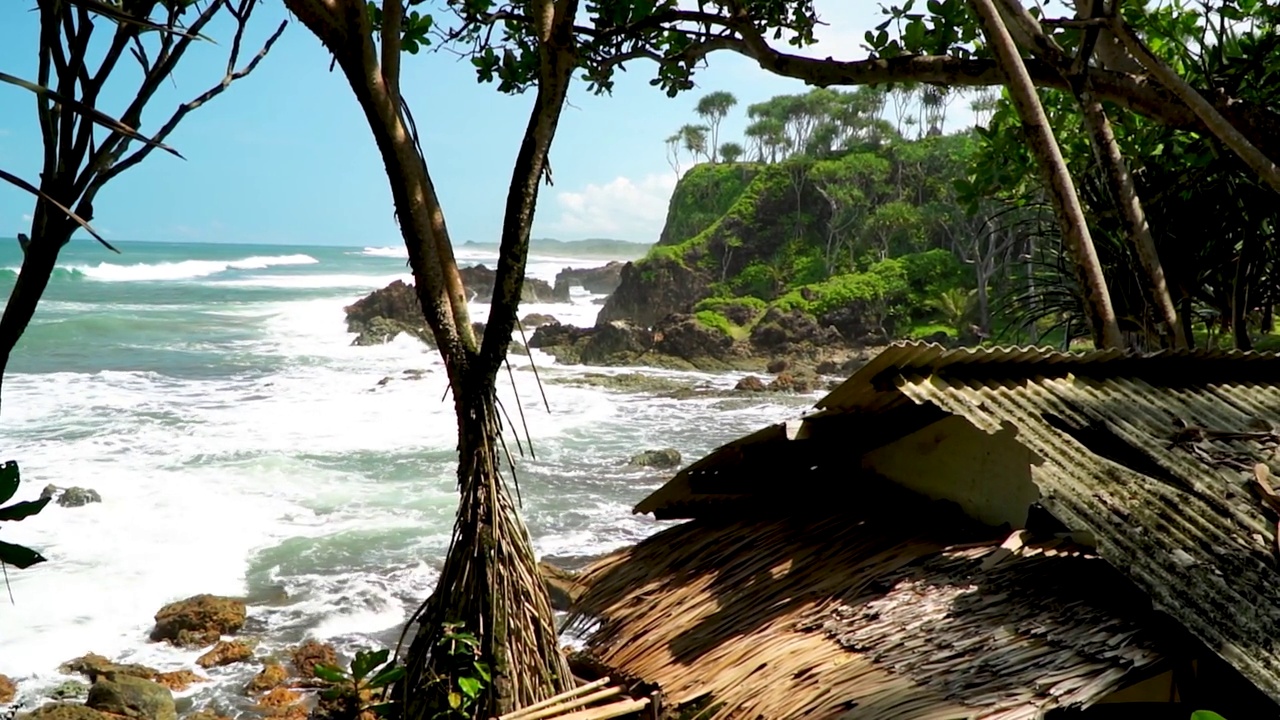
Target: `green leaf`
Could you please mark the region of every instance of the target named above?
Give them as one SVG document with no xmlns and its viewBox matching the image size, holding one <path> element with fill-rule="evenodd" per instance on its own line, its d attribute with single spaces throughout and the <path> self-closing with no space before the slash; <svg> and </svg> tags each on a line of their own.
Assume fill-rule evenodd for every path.
<svg viewBox="0 0 1280 720">
<path fill-rule="evenodd" d="M 461 708 L 463 700 L 462 696 L 455 691 L 451 691 L 448 696 L 448 702 L 451 708 L 457 710 Z"/>
<path fill-rule="evenodd" d="M 345 672 L 339 668 L 331 665 L 323 664 L 318 664 L 314 666 L 314 673 L 318 678 L 328 682 L 337 683 L 346 682 L 347 676 Z"/>
<path fill-rule="evenodd" d="M 47 561 L 44 557 L 30 548 L 0 541 L 0 563 L 12 565 L 20 569 L 26 569 L 36 564 Z"/>
<path fill-rule="evenodd" d="M 19 487 L 20 481 L 20 475 L 19 468 L 16 462 L 12 461 L 6 461 L 0 468 L 0 504 L 6 502 L 13 497 Z"/>
<path fill-rule="evenodd" d="M 1199 710 L 1192 713 L 1191 720 L 1226 720 L 1222 716 L 1215 712 L 1204 710 Z"/>
<path fill-rule="evenodd" d="M 0 509 L 0 521 L 19 521 L 36 514 L 43 510 L 46 505 L 50 502 L 51 498 L 43 498 L 36 501 L 29 501 L 17 503 Z"/>
<path fill-rule="evenodd" d="M 478 676 L 486 683 L 491 682 L 491 674 L 488 665 L 481 661 L 475 661 L 474 667 Z"/>
<path fill-rule="evenodd" d="M 370 674 L 378 667 L 386 662 L 389 656 L 389 650 L 385 648 L 376 652 L 363 651 L 357 652 L 354 659 L 351 664 L 351 673 L 354 679 L 358 682 Z"/>
<path fill-rule="evenodd" d="M 377 688 L 384 687 L 393 683 L 404 677 L 406 673 L 406 669 L 402 666 L 392 665 L 388 665 L 373 676 L 368 682 L 368 687 L 373 688 Z"/>
<path fill-rule="evenodd" d="M 478 697 L 482 687 L 480 680 L 470 677 L 459 677 L 458 682 L 459 687 L 467 697 L 474 699 Z"/>
<path fill-rule="evenodd" d="M 395 702 L 387 702 L 373 705 L 365 709 L 371 711 L 380 717 L 390 717 L 394 714 L 392 712 L 395 708 Z"/>
</svg>

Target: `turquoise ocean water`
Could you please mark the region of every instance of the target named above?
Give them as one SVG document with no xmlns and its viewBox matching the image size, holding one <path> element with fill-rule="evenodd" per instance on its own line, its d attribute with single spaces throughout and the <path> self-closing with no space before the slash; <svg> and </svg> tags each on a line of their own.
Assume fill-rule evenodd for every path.
<svg viewBox="0 0 1280 720">
<path fill-rule="evenodd" d="M 282 586 L 287 602 L 252 606 L 247 633 L 259 638 L 266 652 L 309 636 L 332 642 L 345 651 L 387 641 L 430 589 L 445 551 L 453 518 L 455 433 L 451 405 L 440 402 L 446 383 L 437 355 L 409 337 L 372 348 L 351 347 L 342 307 L 397 278 L 409 279 L 402 249 L 122 242 L 119 256 L 85 240 L 69 245 L 32 325 L 15 353 L 3 386 L 0 450 L 23 467 L 22 499 L 33 499 L 46 483 L 96 488 L 104 502 L 80 508 L 49 507 L 42 515 L 4 528 L 4 539 L 41 549 L 50 562 L 8 575 L 16 603 L 0 607 L 0 672 L 14 678 L 29 701 L 60 681 L 57 664 L 90 651 L 167 670 L 188 667 L 198 654 L 145 642 L 153 614 L 165 602 L 203 592 L 259 596 Z M 517 387 L 504 380 L 501 391 L 506 408 L 523 405 L 538 456 L 518 462 L 526 518 L 540 555 L 576 556 L 604 552 L 639 540 L 662 525 L 630 513 L 631 506 L 664 480 L 660 475 L 624 466 L 627 456 L 649 447 L 675 447 L 691 460 L 725 441 L 797 413 L 814 398 L 713 398 L 678 400 L 547 382 L 550 414 L 542 404 L 527 357 L 512 357 Z M 252 666 L 209 670 L 212 681 L 184 693 L 196 705 L 234 706 Z M 592 324 L 600 305 L 578 287 L 571 303 L 523 306 L 581 326 Z M 599 266 L 601 259 L 533 256 L 529 274 L 550 281 L 564 266 Z M 0 240 L 0 291 L 7 297 L 21 259 L 16 240 Z M 561 366 L 534 350 L 543 381 L 602 370 Z M 482 249 L 459 251 L 463 264 L 494 262 Z M 688 374 L 689 379 L 730 387 L 737 377 Z M 483 320 L 488 306 L 474 305 L 471 312 Z"/>
</svg>

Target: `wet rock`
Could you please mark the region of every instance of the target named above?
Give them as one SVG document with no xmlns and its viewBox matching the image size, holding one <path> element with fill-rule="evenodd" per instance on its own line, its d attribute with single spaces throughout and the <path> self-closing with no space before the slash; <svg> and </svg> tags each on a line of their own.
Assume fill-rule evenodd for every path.
<svg viewBox="0 0 1280 720">
<path fill-rule="evenodd" d="M 77 703 L 48 703 L 28 713 L 18 715 L 18 720 L 117 720 L 119 719 Z"/>
<path fill-rule="evenodd" d="M 597 325 L 579 346 L 578 353 L 582 362 L 586 364 L 622 364 L 630 361 L 651 349 L 653 342 L 653 333 L 625 322 L 617 321 Z"/>
<path fill-rule="evenodd" d="M 414 287 L 398 280 L 385 287 L 375 291 L 345 308 L 348 332 L 358 333 L 352 345 L 371 345 L 389 342 L 402 332 L 416 337 L 431 345 L 434 341 L 424 317 Z"/>
<path fill-rule="evenodd" d="M 816 365 L 816 372 L 820 375 L 835 375 L 840 373 L 840 364 L 832 360 L 825 360 Z"/>
<path fill-rule="evenodd" d="M 102 712 L 143 720 L 178 720 L 172 692 L 167 688 L 155 682 L 128 675 L 101 676 L 89 690 L 86 706 Z"/>
<path fill-rule="evenodd" d="M 559 321 L 553 316 L 548 314 L 534 313 L 529 313 L 522 318 L 520 322 L 526 327 L 531 327 L 535 328 L 551 324 L 559 324 Z"/>
<path fill-rule="evenodd" d="M 677 314 L 668 316 L 655 326 L 653 335 L 656 350 L 661 353 L 691 361 L 706 357 L 721 359 L 728 356 L 733 346 L 733 339 L 719 329 L 709 327 L 700 322 L 694 316 Z"/>
<path fill-rule="evenodd" d="M 295 670 L 300 677 L 307 678 L 315 677 L 314 669 L 317 664 L 337 665 L 337 653 L 333 646 L 313 639 L 309 639 L 291 651 L 291 657 Z"/>
<path fill-rule="evenodd" d="M 767 372 L 776 375 L 789 369 L 792 363 L 786 358 L 777 358 L 770 361 L 767 367 Z"/>
<path fill-rule="evenodd" d="M 496 271 L 483 265 L 459 268 L 463 285 L 471 302 L 486 303 L 491 302 L 496 282 Z M 546 303 L 554 301 L 554 294 L 552 286 L 544 280 L 526 276 L 522 287 L 521 302 L 534 303 Z"/>
<path fill-rule="evenodd" d="M 270 690 L 256 701 L 256 709 L 265 716 L 272 718 L 280 718 L 286 720 L 302 720 L 308 717 L 308 708 L 303 702 L 303 696 L 295 690 L 281 687 Z"/>
<path fill-rule="evenodd" d="M 638 372 L 611 373 L 590 373 L 550 379 L 544 381 L 560 384 L 595 387 L 622 392 L 645 393 L 678 393 L 695 391 L 695 385 L 688 381 L 662 377 L 657 377 Z"/>
<path fill-rule="evenodd" d="M 767 389 L 772 392 L 782 392 L 803 393 L 812 392 L 815 388 L 814 379 L 803 375 L 795 375 L 789 372 L 783 372 L 776 376 L 773 381 L 769 383 Z"/>
<path fill-rule="evenodd" d="M 202 594 L 166 605 L 155 615 L 155 625 L 149 638 L 154 641 L 166 641 L 181 647 L 198 647 L 215 644 L 223 635 L 235 633 L 243 627 L 246 616 L 246 604 L 241 599 Z"/>
<path fill-rule="evenodd" d="M 249 660 L 253 657 L 253 646 L 250 642 L 242 640 L 234 640 L 230 641 L 220 641 L 211 649 L 196 660 L 196 664 L 203 668 L 219 667 Z"/>
<path fill-rule="evenodd" d="M 656 450 L 648 450 L 633 456 L 629 459 L 628 464 L 632 466 L 666 469 L 678 467 L 682 461 L 682 455 L 675 449 L 668 448 Z"/>
<path fill-rule="evenodd" d="M 738 391 L 757 392 L 764 392 L 767 388 L 766 383 L 760 378 L 753 375 L 749 375 L 740 379 L 736 384 L 734 389 Z"/>
<path fill-rule="evenodd" d="M 680 259 L 660 257 L 647 259 L 639 267 L 634 263 L 627 263 L 621 268 L 619 285 L 605 301 L 596 322 L 627 321 L 642 327 L 654 326 L 661 318 L 673 313 L 689 313 L 694 304 L 710 295 L 711 277 L 692 263 L 687 265 Z"/>
<path fill-rule="evenodd" d="M 98 492 L 92 489 L 74 486 L 66 488 L 60 488 L 52 484 L 44 487 L 40 495 L 41 499 L 51 499 L 61 507 L 80 507 L 88 504 L 102 501 L 101 497 Z"/>
<path fill-rule="evenodd" d="M 93 653 L 89 653 L 81 657 L 65 662 L 59 667 L 59 671 L 65 674 L 77 674 L 85 676 L 92 682 L 105 675 L 126 675 L 151 680 L 158 674 L 157 670 L 144 665 L 116 663 L 103 656 Z"/>
<path fill-rule="evenodd" d="M 70 680 L 60 683 L 47 693 L 48 698 L 56 700 L 62 700 L 76 698 L 81 698 L 87 695 L 89 685 L 79 681 Z"/>
<path fill-rule="evenodd" d="M 230 719 L 220 715 L 214 711 L 206 708 L 189 713 L 183 716 L 181 720 L 230 720 Z"/>
<path fill-rule="evenodd" d="M 0 705 L 10 704 L 14 699 L 17 691 L 16 684 L 7 676 L 0 674 Z"/>
<path fill-rule="evenodd" d="M 288 681 L 289 673 L 283 666 L 277 663 L 269 663 L 249 681 L 245 691 L 248 695 L 262 693 L 281 687 Z"/>
<path fill-rule="evenodd" d="M 173 671 L 159 673 L 155 676 L 154 681 L 174 692 L 181 692 L 187 689 L 192 685 L 210 681 L 209 678 L 200 675 L 190 670 L 182 669 Z"/>
<path fill-rule="evenodd" d="M 554 283 L 553 294 L 556 302 L 570 302 L 571 287 L 582 287 L 588 292 L 595 294 L 612 294 L 621 284 L 621 273 L 625 264 L 618 261 L 612 261 L 603 266 L 594 268 L 576 268 L 568 267 L 557 273 Z"/>
<path fill-rule="evenodd" d="M 568 611 L 585 589 L 577 580 L 577 573 L 556 566 L 541 560 L 538 564 L 538 569 L 549 595 L 553 609 L 561 611 Z"/>
<path fill-rule="evenodd" d="M 565 325 L 558 322 L 552 322 L 538 327 L 529 340 L 528 347 L 538 349 L 571 346 L 591 334 L 591 329 L 584 329 L 571 325 Z"/>
</svg>

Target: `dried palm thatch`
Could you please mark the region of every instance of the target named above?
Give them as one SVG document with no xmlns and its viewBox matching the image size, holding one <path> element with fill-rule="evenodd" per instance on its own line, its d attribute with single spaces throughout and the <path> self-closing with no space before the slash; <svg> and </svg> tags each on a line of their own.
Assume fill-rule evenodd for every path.
<svg viewBox="0 0 1280 720">
<path fill-rule="evenodd" d="M 476 414 L 466 417 L 460 429 L 459 504 L 452 539 L 436 589 L 417 611 L 418 629 L 406 658 L 406 678 L 396 687 L 407 720 L 435 718 L 461 675 L 475 677 L 474 657 L 459 656 L 446 648 L 450 624 L 455 624 L 479 639 L 478 657 L 490 660 L 492 682 L 473 709 L 473 716 L 482 717 L 535 704 L 570 688 L 572 676 L 560 647 L 548 595 L 539 575 L 529 536 L 500 472 L 500 425 L 495 395 L 490 391 Z"/>
<path fill-rule="evenodd" d="M 1144 602 L 1104 561 L 1060 541 L 1013 550 L 1000 548 L 1000 538 L 958 547 L 902 524 L 829 517 L 816 520 L 694 521 L 665 531 L 588 569 L 582 580 L 588 587 L 571 622 L 579 629 L 598 622 L 587 638 L 588 653 L 604 665 L 661 687 L 671 705 L 706 704 L 706 718 L 857 718 L 861 720 L 1034 719 L 1052 708 L 1086 706 L 1136 680 L 1162 658 L 1140 627 Z"/>
</svg>

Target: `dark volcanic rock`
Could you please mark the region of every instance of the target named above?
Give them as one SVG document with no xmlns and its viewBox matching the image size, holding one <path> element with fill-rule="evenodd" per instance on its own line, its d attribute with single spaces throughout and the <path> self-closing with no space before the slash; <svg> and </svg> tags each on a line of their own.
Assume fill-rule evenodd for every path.
<svg viewBox="0 0 1280 720">
<path fill-rule="evenodd" d="M 620 284 L 603 305 L 597 319 L 597 324 L 621 320 L 649 328 L 671 313 L 689 313 L 695 303 L 709 295 L 710 280 L 703 274 L 675 260 L 653 258 L 645 261 L 639 266 L 629 262 L 621 269 Z"/>
<path fill-rule="evenodd" d="M 841 347 L 847 344 L 835 328 L 822 325 L 811 316 L 799 311 L 786 312 L 776 308 L 770 308 L 752 330 L 749 341 L 756 351 L 774 356 L 789 355 L 805 349 L 815 349 Z"/>
<path fill-rule="evenodd" d="M 422 313 L 414 287 L 398 279 L 386 287 L 375 291 L 345 308 L 348 332 L 359 334 L 352 344 L 357 345 L 371 345 L 389 342 L 402 332 L 415 336 L 434 347 L 434 339 Z"/>
<path fill-rule="evenodd" d="M 735 386 L 735 390 L 751 392 L 764 392 L 767 388 L 766 383 L 759 377 L 753 375 L 749 375 L 740 379 Z"/>
<path fill-rule="evenodd" d="M 621 283 L 621 271 L 625 263 L 614 261 L 603 266 L 594 268 L 565 268 L 556 275 L 553 291 L 556 302 L 569 302 L 571 287 L 580 286 L 592 294 L 612 294 Z"/>
<path fill-rule="evenodd" d="M 430 347 L 435 347 L 435 339 L 422 313 L 414 286 L 397 280 L 386 287 L 375 291 L 345 308 L 348 332 L 358 333 L 352 345 L 373 345 L 389 342 L 402 332 L 418 338 Z M 482 266 L 460 269 L 466 290 L 479 302 L 490 302 L 496 273 Z M 551 286 L 544 281 L 526 278 L 522 294 L 524 302 L 550 302 Z M 478 322 L 472 325 L 478 338 L 482 338 L 484 325 Z M 512 347 L 512 352 L 519 352 L 522 348 Z"/>
<path fill-rule="evenodd" d="M 654 331 L 655 349 L 664 354 L 692 361 L 704 357 L 722 359 L 728 356 L 734 345 L 732 338 L 720 330 L 708 327 L 690 315 L 670 315 L 657 324 Z"/>
<path fill-rule="evenodd" d="M 635 357 L 647 352 L 652 348 L 654 336 L 652 332 L 621 321 L 616 321 L 597 325 L 579 348 L 579 359 L 585 364 L 608 364 L 619 361 L 628 362 Z"/>
<path fill-rule="evenodd" d="M 496 271 L 483 265 L 477 265 L 472 267 L 460 268 L 459 272 L 464 288 L 467 292 L 469 301 L 484 303 L 491 302 L 496 282 Z M 522 287 L 521 302 L 543 303 L 554 302 L 553 287 L 546 281 L 526 276 Z"/>
<path fill-rule="evenodd" d="M 519 322 L 526 327 L 533 327 L 535 328 L 550 324 L 558 324 L 559 322 L 554 316 L 540 313 L 528 313 Z"/>
</svg>

